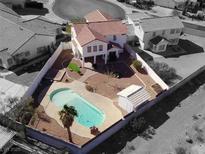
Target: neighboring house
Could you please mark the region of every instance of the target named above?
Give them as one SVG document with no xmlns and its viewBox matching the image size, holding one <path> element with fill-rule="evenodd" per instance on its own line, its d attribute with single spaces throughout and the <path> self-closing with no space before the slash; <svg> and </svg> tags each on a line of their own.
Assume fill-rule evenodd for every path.
<svg viewBox="0 0 205 154">
<path fill-rule="evenodd" d="M 186 1 L 187 0 L 153 0 L 155 4 L 156 5 L 169 8 L 174 8 L 172 9 L 177 8 L 181 8 L 179 9 L 183 8 Z"/>
<path fill-rule="evenodd" d="M 97 10 L 92 12 L 85 16 L 85 18 L 87 22 L 86 23 L 82 23 L 74 24 L 71 28 L 72 37 L 71 35 L 72 45 L 72 49 L 75 56 L 76 57 L 81 58 L 84 62 L 86 58 L 93 58 L 93 62 L 96 63 L 96 58 L 98 57 L 102 57 L 105 61 L 106 64 L 107 62 L 108 56 L 111 54 L 117 56 L 115 57 L 119 57 L 119 53 L 123 52 L 123 49 L 127 39 L 127 29 L 126 25 L 123 24 L 121 20 L 117 20 L 113 19 L 108 15 Z"/>
<path fill-rule="evenodd" d="M 27 1 L 31 1 L 29 0 L 0 0 L 0 3 L 4 3 L 6 5 L 11 8 L 14 6 L 18 6 L 17 5 L 22 7 L 23 9 L 25 4 Z"/>
<path fill-rule="evenodd" d="M 131 85 L 125 89 L 121 91 L 117 94 L 118 96 L 118 105 L 123 109 L 129 113 L 130 113 L 139 109 L 146 105 L 146 103 L 150 98 L 150 96 L 148 92 L 143 87 L 136 85 Z"/>
<path fill-rule="evenodd" d="M 126 15 L 128 24 L 134 25 L 136 22 L 138 24 L 140 19 L 151 18 L 151 16 L 150 15 L 145 13 L 139 12 L 140 13 L 136 13 L 128 14 Z"/>
<path fill-rule="evenodd" d="M 23 19 L 17 16 L 7 12 L 0 10 L 0 43 L 0 66 L 5 68 L 9 68 L 15 65 L 17 65 L 23 63 L 47 53 L 51 50 L 56 41 L 56 35 L 60 32 L 56 31 L 61 27 L 59 24 L 53 23 L 42 17 L 38 17 L 28 20 Z"/>
<path fill-rule="evenodd" d="M 13 10 L 2 3 L 0 3 L 0 16 L 1 16 L 15 22 L 16 23 L 23 21 L 21 20 L 23 19 L 19 16 L 21 15 L 19 15 L 14 11 Z"/>
<path fill-rule="evenodd" d="M 167 44 L 168 45 L 177 45 L 181 34 L 183 30 L 184 27 L 179 17 L 175 16 L 171 16 L 167 17 L 147 18 L 141 19 L 133 25 L 135 30 L 135 33 L 139 40 L 140 45 L 142 49 L 150 49 L 154 52 L 161 52 L 166 51 Z"/>
</svg>

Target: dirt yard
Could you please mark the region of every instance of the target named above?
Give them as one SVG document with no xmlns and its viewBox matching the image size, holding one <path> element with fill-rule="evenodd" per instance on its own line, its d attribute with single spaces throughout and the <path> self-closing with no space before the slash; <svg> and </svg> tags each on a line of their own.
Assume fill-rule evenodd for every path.
<svg viewBox="0 0 205 154">
<path fill-rule="evenodd" d="M 195 154 L 193 151 L 201 150 L 202 152 L 197 154 L 204 154 L 204 150 L 205 132 L 205 94 L 205 71 L 204 73 L 181 88 L 175 92 L 170 96 L 164 99 L 156 105 L 142 115 L 146 120 L 150 127 L 154 129 L 154 133 L 145 135 L 138 135 L 126 128 L 122 130 L 116 134 L 92 151 L 92 154 L 97 154 L 101 153 L 112 154 L 116 153 L 125 154 L 175 154 L 175 148 L 180 147 L 185 147 L 186 151 L 192 150 L 191 154 Z M 192 144 L 185 142 L 186 136 L 186 131 L 192 137 L 194 135 Z M 198 139 L 195 138 L 198 132 Z"/>
</svg>

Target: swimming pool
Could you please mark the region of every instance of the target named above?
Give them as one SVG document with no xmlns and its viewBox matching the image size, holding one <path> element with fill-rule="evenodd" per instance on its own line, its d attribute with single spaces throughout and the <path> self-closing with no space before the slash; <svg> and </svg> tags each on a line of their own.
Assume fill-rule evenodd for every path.
<svg viewBox="0 0 205 154">
<path fill-rule="evenodd" d="M 79 95 L 68 88 L 62 88 L 54 91 L 50 94 L 50 98 L 53 103 L 62 109 L 65 104 L 66 104 L 69 106 L 74 106 L 78 113 L 78 117 L 76 117 L 77 122 L 82 125 L 86 127 L 99 126 L 102 124 L 105 118 L 105 114 L 99 109 L 87 101 Z"/>
</svg>

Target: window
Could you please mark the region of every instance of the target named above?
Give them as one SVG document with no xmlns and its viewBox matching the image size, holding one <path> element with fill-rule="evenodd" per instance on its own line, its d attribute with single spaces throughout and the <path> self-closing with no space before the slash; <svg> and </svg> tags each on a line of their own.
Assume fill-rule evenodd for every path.
<svg viewBox="0 0 205 154">
<path fill-rule="evenodd" d="M 13 60 L 11 58 L 7 59 L 7 61 L 8 65 L 12 65 L 13 64 Z"/>
<path fill-rule="evenodd" d="M 171 29 L 170 34 L 174 34 L 175 33 L 175 29 Z"/>
<path fill-rule="evenodd" d="M 91 46 L 88 46 L 87 48 L 87 52 L 89 52 L 90 54 L 91 50 Z"/>
<path fill-rule="evenodd" d="M 103 45 L 99 45 L 99 51 L 103 51 Z"/>
<path fill-rule="evenodd" d="M 26 58 L 27 57 L 30 56 L 30 52 L 28 51 L 26 52 L 25 53 Z"/>
<path fill-rule="evenodd" d="M 113 35 L 113 40 L 116 41 L 117 39 L 116 35 Z"/>
<path fill-rule="evenodd" d="M 157 36 L 156 35 L 156 32 L 153 32 L 153 37 Z"/>
<path fill-rule="evenodd" d="M 160 45 L 159 48 L 160 51 L 165 49 L 165 45 Z"/>
<path fill-rule="evenodd" d="M 162 35 L 165 35 L 165 30 L 163 30 L 162 33 Z"/>
<path fill-rule="evenodd" d="M 182 31 L 180 29 L 176 29 L 176 33 L 180 33 Z"/>
<path fill-rule="evenodd" d="M 97 52 L 97 46 L 93 46 L 93 52 Z"/>
</svg>

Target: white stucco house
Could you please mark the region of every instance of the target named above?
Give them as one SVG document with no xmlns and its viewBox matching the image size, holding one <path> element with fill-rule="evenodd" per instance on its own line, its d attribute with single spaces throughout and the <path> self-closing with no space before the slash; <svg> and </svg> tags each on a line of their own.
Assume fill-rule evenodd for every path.
<svg viewBox="0 0 205 154">
<path fill-rule="evenodd" d="M 115 57 L 119 57 L 119 54 L 124 51 L 123 50 L 125 44 L 127 40 L 127 28 L 125 24 L 123 24 L 121 20 L 117 20 L 113 19 L 108 15 L 98 10 L 97 10 L 90 13 L 85 16 L 86 22 L 87 23 L 74 23 L 71 28 L 71 32 L 72 34 L 71 38 L 72 42 L 72 49 L 75 57 L 82 59 L 83 63 L 83 65 L 86 58 L 92 58 L 95 65 L 97 57 L 100 57 L 104 59 L 105 63 L 107 63 L 108 58 L 110 54 L 113 54 L 117 56 Z"/>
<path fill-rule="evenodd" d="M 167 44 L 168 45 L 176 45 L 178 44 L 181 33 L 183 30 L 184 26 L 179 17 L 175 16 L 170 16 L 166 17 L 161 17 L 153 18 L 155 17 L 139 19 L 134 21 L 132 25 L 133 25 L 135 34 L 138 38 L 139 39 L 140 47 L 143 49 L 149 49 L 156 53 L 166 51 Z"/>
<path fill-rule="evenodd" d="M 0 46 L 0 67 L 7 68 L 7 69 L 15 65 L 17 65 L 23 63 L 40 56 L 43 55 L 51 49 L 56 40 L 56 35 L 58 34 L 58 30 L 57 29 L 61 27 L 59 24 L 53 23 L 42 17 L 37 17 L 30 19 L 26 20 L 19 17 L 14 14 L 0 10 Z"/>
<path fill-rule="evenodd" d="M 139 109 L 145 105 L 148 101 L 150 97 L 149 93 L 141 86 L 135 85 L 130 85 L 130 86 L 121 91 L 117 94 L 118 98 L 118 105 L 123 109 L 129 113 L 130 113 Z"/>
</svg>

